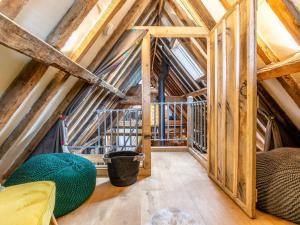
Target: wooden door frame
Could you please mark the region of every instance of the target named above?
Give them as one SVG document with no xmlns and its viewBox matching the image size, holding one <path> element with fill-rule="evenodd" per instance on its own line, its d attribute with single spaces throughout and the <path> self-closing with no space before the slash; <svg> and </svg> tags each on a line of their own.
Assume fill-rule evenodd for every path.
<svg viewBox="0 0 300 225">
<path fill-rule="evenodd" d="M 162 38 L 166 37 L 170 38 L 187 38 L 191 37 L 200 38 L 204 38 L 208 39 L 209 35 L 209 30 L 204 27 L 195 27 L 157 26 L 137 26 L 130 29 L 137 30 L 143 30 L 147 32 L 142 42 L 142 93 L 142 135 L 143 151 L 145 155 L 144 165 L 141 171 L 141 175 L 151 176 L 151 96 L 150 89 L 151 67 L 151 37 L 158 38 Z"/>
</svg>

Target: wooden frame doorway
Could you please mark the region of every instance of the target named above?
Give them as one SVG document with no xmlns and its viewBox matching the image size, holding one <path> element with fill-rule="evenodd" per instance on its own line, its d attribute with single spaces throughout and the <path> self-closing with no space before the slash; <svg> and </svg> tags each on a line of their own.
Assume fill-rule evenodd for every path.
<svg viewBox="0 0 300 225">
<path fill-rule="evenodd" d="M 204 27 L 171 27 L 149 26 L 138 26 L 131 29 L 142 30 L 148 31 L 143 39 L 142 44 L 142 108 L 143 111 L 142 116 L 142 135 L 143 151 L 145 154 L 144 166 L 142 170 L 144 175 L 151 176 L 151 97 L 150 88 L 151 66 L 151 38 L 187 38 L 191 37 L 200 38 L 208 38 L 209 34 L 209 30 Z"/>
</svg>

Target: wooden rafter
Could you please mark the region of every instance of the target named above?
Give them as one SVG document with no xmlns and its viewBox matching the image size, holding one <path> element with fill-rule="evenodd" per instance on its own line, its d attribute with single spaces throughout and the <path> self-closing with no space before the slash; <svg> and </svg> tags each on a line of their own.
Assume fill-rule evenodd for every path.
<svg viewBox="0 0 300 225">
<path fill-rule="evenodd" d="M 124 32 L 130 27 L 134 25 L 137 20 L 141 15 L 147 6 L 152 7 L 152 4 L 148 1 L 150 0 L 139 0 L 141 1 L 136 1 L 129 11 L 122 20 L 116 29 L 111 37 L 98 53 L 91 64 L 90 64 L 88 68 L 92 71 L 96 69 L 97 67 L 107 55 L 112 48 L 116 43 Z"/>
<path fill-rule="evenodd" d="M 112 1 L 101 17 L 95 24 L 91 30 L 86 36 L 79 46 L 70 56 L 70 58 L 76 61 L 80 61 L 80 60 L 87 52 L 93 45 L 99 36 L 104 30 L 106 28 L 110 21 L 117 13 L 122 7 L 125 3 L 125 1 L 119 0 L 112 0 Z M 92 71 L 93 71 L 93 68 L 88 68 Z"/>
<path fill-rule="evenodd" d="M 190 96 L 195 97 L 203 95 L 206 95 L 207 93 L 207 88 L 202 88 L 202 89 L 192 92 L 191 92 L 187 94 L 186 93 L 186 97 Z"/>
<path fill-rule="evenodd" d="M 199 42 L 194 38 L 183 38 L 181 42 L 195 58 L 198 61 L 199 65 L 203 70 L 206 75 L 207 64 L 206 61 L 207 54 L 206 53 L 206 49 L 202 48 L 204 47 L 202 42 L 201 41 Z M 164 14 L 169 22 L 174 26 L 179 26 L 180 24 L 174 20 L 169 16 L 168 12 L 164 12 L 166 13 Z M 195 25 L 192 23 L 188 23 L 184 22 L 180 17 L 180 19 L 184 25 Z"/>
<path fill-rule="evenodd" d="M 95 84 L 117 95 L 122 98 L 125 96 L 117 89 L 106 82 L 100 79 L 89 71 L 73 61 L 51 46 L 49 44 L 38 38 L 24 29 L 4 15 L 0 13 L 0 43 L 5 46 L 15 50 L 47 65 L 52 66 L 92 84 Z"/>
<path fill-rule="evenodd" d="M 8 17 L 8 18 L 13 19 L 17 16 L 22 9 L 28 2 L 30 0 L 1 0 L 0 3 L 0 13 L 2 13 Z"/>
<path fill-rule="evenodd" d="M 142 99 L 140 95 L 136 96 L 128 96 L 124 99 L 120 101 L 120 104 L 127 105 L 141 105 L 142 103 Z M 165 96 L 167 102 L 184 102 L 186 101 L 186 97 L 184 96 Z M 151 102 L 158 102 L 157 98 L 157 93 L 153 94 L 151 92 Z"/>
<path fill-rule="evenodd" d="M 171 37 L 175 38 L 192 37 L 205 38 L 208 36 L 209 32 L 207 28 L 203 27 L 183 27 L 165 26 L 136 26 L 131 28 L 134 30 L 143 30 L 148 31 L 149 34 L 155 37 Z"/>
<path fill-rule="evenodd" d="M 1 97 L 0 104 L 0 128 L 1 130 L 13 114 L 26 98 L 32 90 L 32 89 L 40 80 L 48 68 L 48 66 L 46 65 L 33 60 L 27 64 Z M 84 14 L 88 14 L 87 9 L 91 7 L 91 3 L 79 1 L 74 1 L 74 3 L 64 17 L 60 21 L 54 29 L 51 34 L 47 36 L 46 42 L 51 44 L 59 48 L 67 40 L 67 34 L 70 38 L 72 31 L 75 31 L 84 19 Z M 70 58 L 76 61 L 85 53 L 82 51 L 89 47 L 85 42 L 93 43 L 93 38 L 95 39 L 93 35 L 97 35 L 98 28 L 104 27 L 107 23 L 102 21 L 100 24 L 96 23 L 95 27 L 91 31 L 77 50 L 74 51 Z M 101 17 L 109 19 L 122 4 L 118 3 L 121 1 L 113 1 L 106 12 Z M 58 80 L 55 83 L 57 87 L 61 86 L 63 82 L 61 78 L 62 73 L 60 73 L 54 77 Z M 72 19 L 72 23 L 66 28 L 66 31 L 61 31 L 62 27 L 65 27 L 67 23 Z M 54 94 L 57 90 L 52 85 Z M 79 10 L 78 2 L 82 3 Z M 79 13 L 81 8 L 84 12 Z"/>
<path fill-rule="evenodd" d="M 48 41 L 47 42 L 54 47 L 58 49 L 61 49 L 74 31 L 80 24 L 90 11 L 95 5 L 98 1 L 99 0 L 75 0 L 72 6 L 67 12 L 52 32 L 47 37 Z"/>
<path fill-rule="evenodd" d="M 285 73 L 280 76 L 281 77 L 276 77 L 286 91 L 291 97 L 298 106 L 299 108 L 300 106 L 300 88 L 294 78 L 286 73 Z M 266 45 L 262 39 L 258 36 L 257 44 L 258 43 L 257 47 L 258 51 L 257 51 L 259 55 L 266 65 L 267 64 L 280 62 L 279 59 L 271 49 Z M 264 75 L 262 74 L 258 74 L 258 79 L 263 79 Z"/>
<path fill-rule="evenodd" d="M 160 0 L 158 7 L 157 18 L 157 20 L 156 25 L 159 26 L 161 25 L 161 22 L 162 12 L 164 8 L 165 2 L 165 0 Z M 155 64 L 153 64 L 155 57 L 156 49 L 157 51 L 158 38 L 155 38 L 154 51 L 154 53 L 152 57 L 151 64 L 151 70 L 153 70 L 153 65 Z"/>
<path fill-rule="evenodd" d="M 220 1 L 226 10 L 230 9 L 231 8 L 231 4 L 226 0 L 220 0 Z"/>
<path fill-rule="evenodd" d="M 195 0 L 183 0 L 183 1 L 192 15 L 199 20 L 203 21 L 203 22 L 207 27 L 210 31 L 216 24 L 216 23 L 214 19 L 209 12 L 205 6 L 201 1 Z"/>
<path fill-rule="evenodd" d="M 35 132 L 35 135 L 28 145 L 23 147 L 25 149 L 19 149 L 19 156 L 16 155 L 16 159 L 9 168 L 9 170 L 5 172 L 4 176 L 6 176 L 12 172 L 20 163 L 22 163 L 35 148 L 49 130 L 57 120 L 60 114 L 62 114 L 66 108 L 74 98 L 77 94 L 79 90 L 83 87 L 84 82 L 80 79 L 75 85 L 69 92 L 68 94 L 62 101 L 55 111 L 50 117 L 50 118 L 43 122 L 41 129 L 37 128 Z M 60 76 L 56 76 L 53 84 L 56 84 L 50 86 L 48 90 L 44 91 L 40 99 L 49 96 L 49 100 L 51 95 L 56 92 L 57 88 L 64 84 L 64 80 Z M 149 14 L 144 14 L 143 10 L 139 9 L 139 12 L 135 14 L 129 14 L 135 18 L 130 18 L 126 17 L 133 25 L 141 14 L 144 16 Z M 84 54 L 85 48 L 79 48 L 78 54 L 73 54 L 75 58 L 80 59 Z M 105 28 L 105 26 L 98 26 L 99 31 L 92 29 L 91 33 L 95 34 L 103 32 L 100 30 Z M 90 42 L 96 41 L 96 38 L 93 38 L 93 35 L 88 34 Z M 41 110 L 47 106 L 47 103 L 44 102 L 44 104 L 41 104 Z M 110 101 L 117 99 L 110 94 Z M 93 44 L 86 42 L 87 49 Z M 108 10 L 115 15 L 116 10 Z M 153 6 L 153 2 L 146 5 L 148 6 L 152 5 L 149 9 Z M 116 4 L 119 1 L 112 1 Z M 106 107 L 111 107 L 111 104 Z M 70 57 L 73 59 L 72 54 Z M 116 31 L 120 33 L 120 30 Z M 126 26 L 124 31 L 127 29 Z M 112 36 L 115 34 L 113 32 Z M 38 111 L 34 114 L 36 115 Z M 101 23 L 105 24 L 106 22 Z"/>
<path fill-rule="evenodd" d="M 274 12 L 278 17 L 292 36 L 293 36 L 296 42 L 300 45 L 300 15 L 297 10 L 296 6 L 289 0 L 267 0 L 268 3 Z"/>
<path fill-rule="evenodd" d="M 283 75 L 296 73 L 300 72 L 300 55 L 298 54 L 294 56 L 285 60 L 270 64 L 258 70 L 258 78 L 261 80 L 269 79 L 283 76 Z"/>
</svg>

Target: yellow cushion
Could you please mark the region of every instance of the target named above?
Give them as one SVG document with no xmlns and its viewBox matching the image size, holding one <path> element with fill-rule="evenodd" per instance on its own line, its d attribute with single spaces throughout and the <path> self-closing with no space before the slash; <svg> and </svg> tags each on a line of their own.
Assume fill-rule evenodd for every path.
<svg viewBox="0 0 300 225">
<path fill-rule="evenodd" d="M 12 186 L 4 188 L 4 190 L 0 191 L 0 225 L 49 225 L 52 213 L 53 213 L 55 202 L 55 182 L 44 181 L 42 182 L 35 182 Z"/>
</svg>

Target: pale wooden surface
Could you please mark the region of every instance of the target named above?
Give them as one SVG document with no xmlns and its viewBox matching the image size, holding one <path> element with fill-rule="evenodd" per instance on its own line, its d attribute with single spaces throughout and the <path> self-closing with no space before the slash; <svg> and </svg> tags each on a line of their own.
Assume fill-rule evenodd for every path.
<svg viewBox="0 0 300 225">
<path fill-rule="evenodd" d="M 119 225 L 123 224 L 132 225 L 144 225 L 149 222 L 151 216 L 161 209 L 171 207 L 177 208 L 189 214 L 197 221 L 199 225 L 285 225 L 292 224 L 258 211 L 256 220 L 249 219 L 229 197 L 220 190 L 207 176 L 205 169 L 188 153 L 179 152 L 177 153 L 152 153 L 152 176 L 141 180 L 129 187 L 123 188 L 113 187 L 109 182 L 107 178 L 98 178 L 96 190 L 89 200 L 83 204 L 80 208 L 65 216 L 58 219 L 58 225 L 94 225 L 98 224 L 105 225 Z"/>
<path fill-rule="evenodd" d="M 209 53 L 210 57 L 208 64 L 209 72 L 208 95 L 209 99 L 208 122 L 208 129 L 209 173 L 211 177 L 227 193 L 233 198 L 250 217 L 255 217 L 255 202 L 256 198 L 255 179 L 256 125 L 256 58 L 256 36 L 255 27 L 256 21 L 254 0 L 241 0 L 232 9 L 228 11 L 210 33 Z"/>
</svg>

